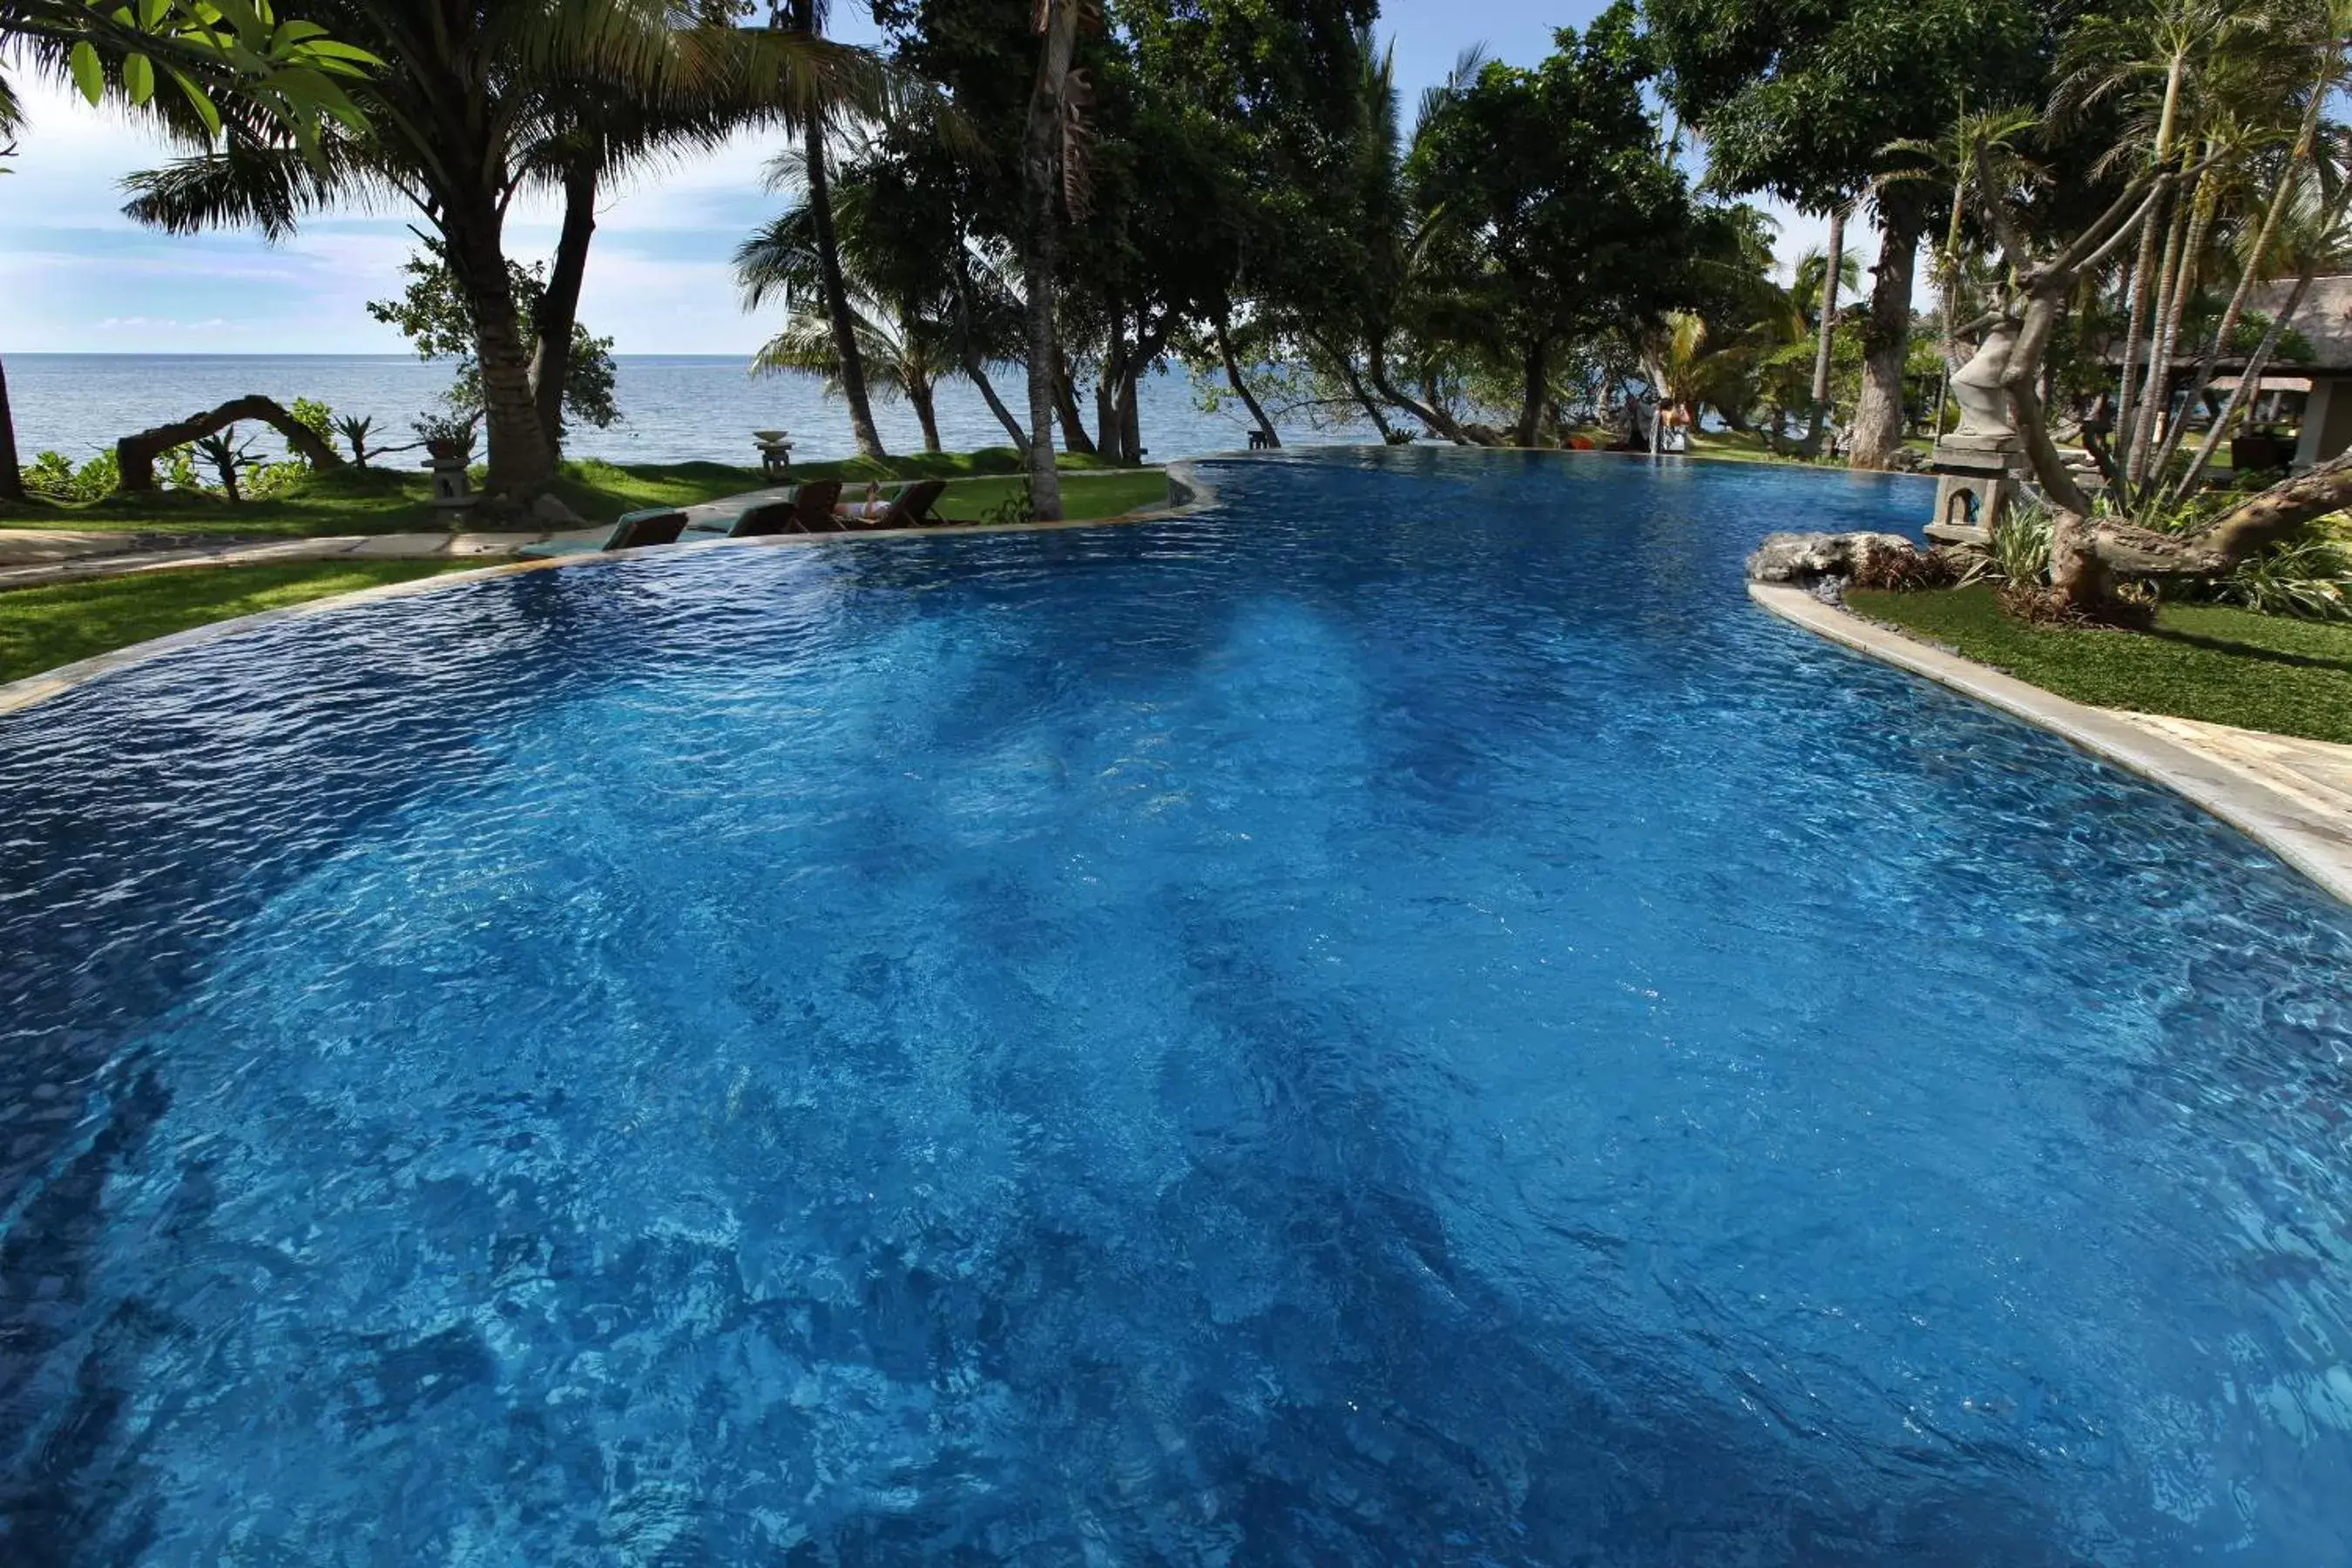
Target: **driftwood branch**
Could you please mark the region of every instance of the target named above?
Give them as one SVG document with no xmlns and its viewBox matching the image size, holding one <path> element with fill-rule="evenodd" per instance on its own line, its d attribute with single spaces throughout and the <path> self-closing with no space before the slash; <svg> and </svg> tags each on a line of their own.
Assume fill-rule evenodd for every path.
<svg viewBox="0 0 2352 1568">
<path fill-rule="evenodd" d="M 261 420 L 277 429 L 297 454 L 317 469 L 343 468 L 345 460 L 324 440 L 272 399 L 259 395 L 248 395 L 184 419 L 122 437 L 115 444 L 121 490 L 147 491 L 155 489 L 154 462 L 166 450 L 209 436 L 243 420 Z"/>
</svg>

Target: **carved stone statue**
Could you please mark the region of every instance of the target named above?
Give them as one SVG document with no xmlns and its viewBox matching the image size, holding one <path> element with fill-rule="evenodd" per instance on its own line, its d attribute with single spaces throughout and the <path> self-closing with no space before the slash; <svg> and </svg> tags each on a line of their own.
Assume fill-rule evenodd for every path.
<svg viewBox="0 0 2352 1568">
<path fill-rule="evenodd" d="M 2002 380 L 2018 337 L 2018 326 L 2003 321 L 1992 326 L 1969 361 L 1949 379 L 1949 390 L 1961 410 L 1961 425 L 1945 439 L 1959 445 L 1986 448 L 2019 445 L 2019 435 L 2011 424 L 2009 400 Z"/>
</svg>

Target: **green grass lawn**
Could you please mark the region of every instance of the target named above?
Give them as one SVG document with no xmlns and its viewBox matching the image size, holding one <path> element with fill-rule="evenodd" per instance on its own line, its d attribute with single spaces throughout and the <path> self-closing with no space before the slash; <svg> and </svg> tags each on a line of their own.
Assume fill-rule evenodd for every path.
<svg viewBox="0 0 2352 1568">
<path fill-rule="evenodd" d="M 2352 744 L 2352 626 L 2302 621 L 2215 605 L 2167 605 L 2151 633 L 2033 626 L 2004 616 L 1987 585 L 1907 594 L 1853 590 L 1846 598 L 1856 612 L 1956 648 L 1965 656 L 2078 701 Z"/>
<path fill-rule="evenodd" d="M 0 527 L 71 528 L 161 534 L 307 537 L 436 531 L 446 525 L 429 505 L 429 479 L 421 469 L 346 468 L 310 476 L 287 493 L 231 507 L 218 498 L 175 491 L 111 496 L 82 505 L 38 502 L 0 509 Z M 587 460 L 565 464 L 551 491 L 589 521 L 610 521 L 627 510 L 657 505 L 684 506 L 763 488 L 770 482 L 756 469 L 707 462 L 625 466 Z M 942 514 L 972 521 L 1017 487 L 1021 464 L 1010 447 L 963 454 L 920 455 L 876 462 L 861 459 L 795 465 L 796 479 L 835 478 L 853 487 L 867 481 L 938 477 L 951 480 Z M 1165 495 L 1165 477 L 1159 469 L 1111 470 L 1092 458 L 1064 454 L 1068 509 L 1073 517 L 1108 516 L 1159 502 Z"/>
<path fill-rule="evenodd" d="M 0 593 L 0 681 L 12 680 L 88 657 L 190 627 L 320 598 L 461 570 L 479 563 L 384 561 L 311 563 L 242 567 L 172 569 Z"/>
</svg>

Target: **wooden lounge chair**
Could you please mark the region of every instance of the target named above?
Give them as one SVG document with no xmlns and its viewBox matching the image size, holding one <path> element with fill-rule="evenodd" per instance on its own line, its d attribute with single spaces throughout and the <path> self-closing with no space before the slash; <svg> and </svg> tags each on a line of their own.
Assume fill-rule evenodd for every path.
<svg viewBox="0 0 2352 1568">
<path fill-rule="evenodd" d="M 780 498 L 752 505 L 733 519 L 717 518 L 691 526 L 692 530 L 733 538 L 762 537 L 798 532 L 832 531 L 839 525 L 833 520 L 833 508 L 842 488 L 838 480 L 817 480 L 793 487 Z"/>
<path fill-rule="evenodd" d="M 676 542 L 688 525 L 686 512 L 674 509 L 663 508 L 643 510 L 624 514 L 602 541 L 551 541 L 526 547 L 516 553 L 522 558 L 540 559 L 572 554 L 621 551 Z"/>
<path fill-rule="evenodd" d="M 945 480 L 925 479 L 904 486 L 888 501 L 881 512 L 870 518 L 846 509 L 836 509 L 842 526 L 854 531 L 868 531 L 936 525 L 945 521 L 931 515 L 931 509 L 946 488 Z"/>
</svg>

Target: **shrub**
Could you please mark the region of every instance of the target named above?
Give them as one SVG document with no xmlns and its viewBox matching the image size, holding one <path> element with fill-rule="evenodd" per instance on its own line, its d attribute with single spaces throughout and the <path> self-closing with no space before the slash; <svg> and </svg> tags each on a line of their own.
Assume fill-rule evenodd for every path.
<svg viewBox="0 0 2352 1568">
<path fill-rule="evenodd" d="M 1987 573 L 2014 586 L 2037 587 L 2047 582 L 2050 563 L 2052 516 L 2044 505 L 2021 501 L 2006 509 L 1992 532 Z"/>
<path fill-rule="evenodd" d="M 53 451 L 44 451 L 22 469 L 22 481 L 27 492 L 60 501 L 91 501 L 112 492 L 120 484 L 120 471 L 114 453 L 110 449 L 77 467 L 65 455 Z"/>
<path fill-rule="evenodd" d="M 2338 541 L 2308 530 L 2300 536 L 2282 542 L 2240 563 L 2229 575 L 2201 588 L 2199 596 L 2238 605 L 2255 612 L 2316 620 L 2352 620 L 2352 556 Z"/>
<path fill-rule="evenodd" d="M 1906 592 L 1948 588 L 1961 585 L 1980 574 L 1980 565 L 1963 552 L 1938 546 L 1922 552 L 1871 552 L 1851 579 L 1856 588 Z"/>
</svg>

